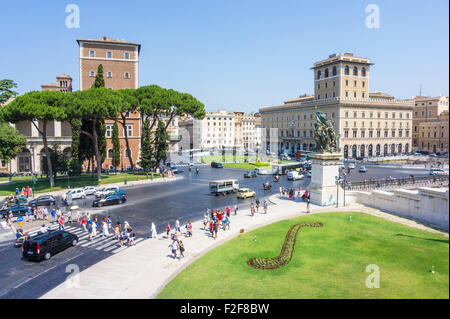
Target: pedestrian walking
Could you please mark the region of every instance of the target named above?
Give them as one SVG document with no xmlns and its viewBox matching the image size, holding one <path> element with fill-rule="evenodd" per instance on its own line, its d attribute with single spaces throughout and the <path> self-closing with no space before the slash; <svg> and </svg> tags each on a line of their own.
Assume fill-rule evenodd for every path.
<svg viewBox="0 0 450 319">
<path fill-rule="evenodd" d="M 151 229 L 151 238 L 157 238 L 157 233 L 155 224 L 152 222 Z"/>
<path fill-rule="evenodd" d="M 97 225 L 95 221 L 91 221 L 92 232 L 92 236 L 95 237 L 97 234 Z"/>
<path fill-rule="evenodd" d="M 112 221 L 111 216 L 108 216 L 107 220 L 108 230 L 112 229 Z"/>
<path fill-rule="evenodd" d="M 175 231 L 176 231 L 181 234 L 181 232 L 180 223 L 178 218 L 176 218 L 175 221 Z"/>
<path fill-rule="evenodd" d="M 264 200 L 264 205 L 263 203 L 264 210 L 264 214 L 267 214 L 268 206 L 267 200 Z"/>
<path fill-rule="evenodd" d="M 62 229 L 64 232 L 65 228 L 64 230 L 64 225 L 65 221 L 64 214 L 62 214 L 61 217 L 60 216 L 58 223 L 59 221 L 59 228 L 60 232 Z"/>
<path fill-rule="evenodd" d="M 213 228 L 214 230 L 214 239 L 217 239 L 218 232 L 219 226 L 219 221 L 217 220 L 214 224 Z"/>
<path fill-rule="evenodd" d="M 307 209 L 306 213 L 309 214 L 310 212 L 310 200 L 308 197 L 306 200 L 307 205 Z"/>
<path fill-rule="evenodd" d="M 187 233 L 188 237 L 192 237 L 192 228 L 193 228 L 191 223 L 189 219 L 188 221 L 187 228 Z"/>
<path fill-rule="evenodd" d="M 173 240 L 171 244 L 168 246 L 170 247 L 173 258 L 175 259 L 177 254 L 177 250 L 178 246 L 177 241 Z"/>
<path fill-rule="evenodd" d="M 260 203 L 259 199 L 256 199 L 256 212 L 259 212 L 259 209 Z"/>
<path fill-rule="evenodd" d="M 171 229 L 170 226 L 170 224 L 171 223 L 167 222 L 166 231 L 166 237 L 169 238 L 169 234 Z"/>
<path fill-rule="evenodd" d="M 252 202 L 250 207 L 251 211 L 251 216 L 253 217 L 255 213 L 255 208 L 253 203 Z"/>
<path fill-rule="evenodd" d="M 234 214 L 237 215 L 238 207 L 238 206 L 236 203 L 234 206 Z"/>
<path fill-rule="evenodd" d="M 184 259 L 184 254 L 185 248 L 183 242 L 180 240 L 178 243 L 178 248 L 180 252 L 179 260 L 182 256 Z"/>
<path fill-rule="evenodd" d="M 88 227 L 88 231 L 90 240 L 92 241 L 93 239 L 93 232 L 92 223 L 90 223 Z"/>
<path fill-rule="evenodd" d="M 208 215 L 205 211 L 204 215 L 203 224 L 204 225 L 203 229 L 206 230 L 206 227 L 208 223 Z"/>
<path fill-rule="evenodd" d="M 108 237 L 109 235 L 109 231 L 107 222 L 104 219 L 102 222 L 102 234 L 104 237 Z"/>
</svg>

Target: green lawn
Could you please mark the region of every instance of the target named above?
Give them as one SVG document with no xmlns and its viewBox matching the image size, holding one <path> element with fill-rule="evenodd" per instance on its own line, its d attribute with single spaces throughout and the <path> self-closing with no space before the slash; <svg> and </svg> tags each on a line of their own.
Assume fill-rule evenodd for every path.
<svg viewBox="0 0 450 319">
<path fill-rule="evenodd" d="M 140 175 L 124 173 L 120 173 L 118 174 L 103 174 L 100 183 L 97 181 L 96 177 L 91 177 L 91 175 L 86 175 L 70 178 L 70 185 L 72 189 L 93 185 L 93 186 L 124 182 L 125 177 L 128 182 L 136 181 L 139 175 L 141 180 L 146 179 L 146 175 Z M 68 185 L 68 181 L 67 177 L 57 177 L 55 183 L 55 187 L 51 188 L 48 180 L 39 180 L 34 187 L 35 194 L 42 193 L 46 193 L 66 189 Z M 32 180 L 27 180 L 8 185 L 4 185 L 0 184 L 0 196 L 6 196 L 15 192 L 16 187 L 20 189 L 27 186 L 33 187 L 33 183 Z M 159 178 L 162 176 L 154 174 L 154 178 Z"/>
<path fill-rule="evenodd" d="M 344 298 L 348 299 L 361 298 L 449 298 L 449 239 L 443 236 L 412 228 L 362 213 L 325 213 L 306 216 L 279 222 L 256 230 L 231 240 L 206 254 L 185 269 L 165 287 L 158 297 L 162 299 L 178 298 L 195 299 L 203 298 L 236 299 L 281 299 Z M 287 232 L 291 226 L 300 222 L 322 222 L 324 227 L 318 228 L 303 227 L 299 232 L 292 260 L 287 266 L 274 270 L 258 270 L 247 265 L 247 261 L 254 257 L 275 257 L 279 254 Z M 365 284 L 368 274 L 365 270 L 369 264 L 377 264 L 380 269 L 380 288 L 367 288 Z M 434 264 L 435 274 L 429 271 Z"/>
</svg>

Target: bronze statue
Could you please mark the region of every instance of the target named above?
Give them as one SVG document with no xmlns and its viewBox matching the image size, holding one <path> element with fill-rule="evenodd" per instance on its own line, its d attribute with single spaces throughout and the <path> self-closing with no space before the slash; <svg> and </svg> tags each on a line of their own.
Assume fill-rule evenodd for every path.
<svg viewBox="0 0 450 319">
<path fill-rule="evenodd" d="M 340 134 L 336 134 L 333 124 L 331 120 L 326 118 L 325 114 L 316 108 L 316 116 L 317 122 L 315 123 L 314 138 L 315 136 L 316 150 L 318 152 L 324 153 L 326 152 L 333 153 L 338 151 L 338 144 L 337 142 Z"/>
</svg>

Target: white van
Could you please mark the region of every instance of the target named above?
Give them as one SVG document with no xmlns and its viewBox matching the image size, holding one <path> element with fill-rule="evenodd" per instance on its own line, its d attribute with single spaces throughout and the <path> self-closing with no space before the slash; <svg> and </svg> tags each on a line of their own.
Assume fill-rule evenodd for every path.
<svg viewBox="0 0 450 319">
<path fill-rule="evenodd" d="M 294 180 L 292 181 L 303 179 L 304 177 L 304 175 L 296 171 L 290 171 L 289 173 L 288 171 L 287 178 L 289 180 Z"/>
</svg>

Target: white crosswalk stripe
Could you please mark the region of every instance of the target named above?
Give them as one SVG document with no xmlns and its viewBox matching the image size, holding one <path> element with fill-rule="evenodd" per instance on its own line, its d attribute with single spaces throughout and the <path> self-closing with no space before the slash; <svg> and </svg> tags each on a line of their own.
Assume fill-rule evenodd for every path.
<svg viewBox="0 0 450 319">
<path fill-rule="evenodd" d="M 108 252 L 111 254 L 115 254 L 124 250 L 129 247 L 125 244 L 121 247 L 118 240 L 114 240 L 114 236 L 112 233 L 107 237 L 102 236 L 101 232 L 97 232 L 97 236 L 94 237 L 92 241 L 89 238 L 89 232 L 85 231 L 80 227 L 74 226 L 65 226 L 65 230 L 69 232 L 78 236 L 78 245 L 84 248 L 93 249 L 100 251 Z M 39 229 L 29 232 L 30 236 L 32 237 L 39 234 Z M 53 230 L 58 230 L 59 226 L 56 224 L 47 227 L 48 229 Z M 144 240 L 146 238 L 136 238 L 135 241 L 136 245 Z"/>
</svg>

